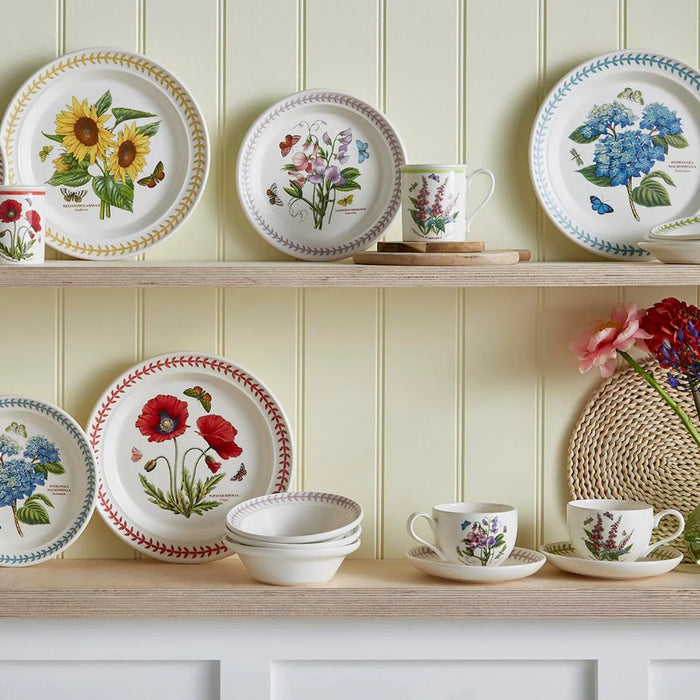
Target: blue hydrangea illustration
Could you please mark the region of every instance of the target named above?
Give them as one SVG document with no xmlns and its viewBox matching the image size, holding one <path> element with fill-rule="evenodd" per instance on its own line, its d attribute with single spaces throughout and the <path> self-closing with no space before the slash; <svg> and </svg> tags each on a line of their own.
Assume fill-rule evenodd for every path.
<svg viewBox="0 0 700 700">
<path fill-rule="evenodd" d="M 622 186 L 626 189 L 630 210 L 636 221 L 641 220 L 636 206 L 653 207 L 671 205 L 671 198 L 666 186 L 676 186 L 668 173 L 657 168 L 656 164 L 665 161 L 670 148 L 686 148 L 689 144 L 683 133 L 681 119 L 674 110 L 659 102 L 650 103 L 643 108 L 639 117 L 631 107 L 613 99 L 610 103 L 592 106 L 584 122 L 568 136 L 578 144 L 594 144 L 592 151 L 592 163 L 576 170 L 596 187 L 611 187 Z M 640 107 L 645 104 L 640 91 L 627 88 L 617 96 L 624 97 Z M 591 202 L 601 202 L 601 197 L 590 195 Z M 613 208 L 608 206 L 604 213 L 613 213 Z M 637 177 L 642 179 L 636 184 Z M 580 165 L 581 157 L 576 162 Z"/>
<path fill-rule="evenodd" d="M 37 485 L 44 485 L 44 477 L 41 471 L 37 471 L 30 460 L 23 458 L 14 458 L 4 462 L 0 471 L 0 506 L 12 506 L 15 501 L 25 498 L 33 493 Z"/>
<path fill-rule="evenodd" d="M 36 461 L 36 463 L 42 467 L 49 463 L 56 463 L 60 461 L 59 453 L 55 445 L 46 438 L 40 435 L 29 437 L 24 452 L 25 457 Z"/>
</svg>

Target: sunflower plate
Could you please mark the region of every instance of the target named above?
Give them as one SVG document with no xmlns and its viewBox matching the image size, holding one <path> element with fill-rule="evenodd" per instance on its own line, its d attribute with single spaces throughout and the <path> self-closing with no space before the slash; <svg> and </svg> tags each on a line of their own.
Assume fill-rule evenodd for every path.
<svg viewBox="0 0 700 700">
<path fill-rule="evenodd" d="M 209 169 L 209 143 L 203 116 L 191 95 L 173 75 L 144 56 L 113 49 L 94 49 L 66 54 L 40 69 L 20 88 L 8 106 L 0 126 L 0 139 L 5 158 L 5 183 L 46 185 L 46 240 L 49 245 L 72 256 L 87 259 L 114 259 L 134 256 L 166 239 L 189 216 L 203 191 Z"/>
</svg>

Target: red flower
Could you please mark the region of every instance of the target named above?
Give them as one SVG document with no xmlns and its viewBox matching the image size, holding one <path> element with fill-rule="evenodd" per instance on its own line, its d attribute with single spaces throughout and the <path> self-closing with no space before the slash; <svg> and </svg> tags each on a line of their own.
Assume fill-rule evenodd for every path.
<svg viewBox="0 0 700 700">
<path fill-rule="evenodd" d="M 212 473 L 215 473 L 220 470 L 222 465 L 221 462 L 217 462 L 211 455 L 205 455 L 205 463 Z"/>
<path fill-rule="evenodd" d="M 22 213 L 22 207 L 21 203 L 13 199 L 5 199 L 0 205 L 0 220 L 6 223 L 17 221 L 20 217 Z"/>
<path fill-rule="evenodd" d="M 34 231 L 38 233 L 41 229 L 41 219 L 39 213 L 35 210 L 28 210 L 25 215 L 25 216 L 31 227 Z"/>
<path fill-rule="evenodd" d="M 641 328 L 651 334 L 652 338 L 647 341 L 647 346 L 663 367 L 674 367 L 686 372 L 695 368 L 700 360 L 700 349 L 698 345 L 698 334 L 700 330 L 700 309 L 670 296 L 649 308 L 641 322 Z"/>
<path fill-rule="evenodd" d="M 188 416 L 187 404 L 171 395 L 160 394 L 146 402 L 141 413 L 136 421 L 135 425 L 143 435 L 147 436 L 149 442 L 161 442 L 181 436 L 189 426 L 186 423 Z"/>
<path fill-rule="evenodd" d="M 227 421 L 222 417 L 218 415 L 206 415 L 197 419 L 198 432 L 210 446 L 218 454 L 220 458 L 225 460 L 234 457 L 238 457 L 242 452 L 242 448 L 235 443 L 235 438 L 237 434 L 237 430 Z"/>
</svg>

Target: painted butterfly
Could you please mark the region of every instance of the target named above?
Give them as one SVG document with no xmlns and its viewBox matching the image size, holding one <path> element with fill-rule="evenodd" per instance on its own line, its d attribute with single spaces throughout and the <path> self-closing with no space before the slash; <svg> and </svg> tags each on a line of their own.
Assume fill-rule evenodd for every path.
<svg viewBox="0 0 700 700">
<path fill-rule="evenodd" d="M 356 145 L 358 149 L 358 163 L 362 163 L 364 160 L 369 158 L 370 156 L 368 152 L 368 146 L 369 146 L 368 142 L 362 142 L 360 139 L 356 140 Z"/>
<path fill-rule="evenodd" d="M 611 213 L 614 211 L 613 207 L 603 201 L 595 195 L 591 195 L 590 200 L 592 208 L 595 211 L 600 215 Z"/>
<path fill-rule="evenodd" d="M 231 477 L 231 481 L 238 481 L 238 482 L 242 481 L 245 476 L 247 475 L 247 471 L 244 464 L 242 463 L 239 469 L 236 474 Z"/>
<path fill-rule="evenodd" d="M 143 456 L 142 452 L 135 447 L 132 447 L 131 454 L 131 461 L 133 462 L 137 462 L 141 460 Z"/>
<path fill-rule="evenodd" d="M 266 191 L 266 195 L 271 205 L 282 206 L 283 202 L 277 193 L 277 183 L 272 183 L 270 187 Z"/>
<path fill-rule="evenodd" d="M 184 394 L 189 397 L 197 399 L 199 401 L 206 412 L 210 412 L 212 399 L 211 394 L 207 392 L 200 386 L 195 386 L 185 390 Z"/>
<path fill-rule="evenodd" d="M 571 156 L 572 156 L 570 160 L 574 160 L 578 166 L 583 166 L 584 163 L 582 158 L 580 154 L 575 148 L 571 148 L 570 152 L 569 152 Z"/>
<path fill-rule="evenodd" d="M 427 176 L 431 179 L 439 183 L 440 181 L 440 176 L 435 173 L 431 173 Z"/>
<path fill-rule="evenodd" d="M 412 192 L 417 188 L 418 184 L 417 182 L 413 182 L 409 187 L 407 191 Z"/>
<path fill-rule="evenodd" d="M 39 154 L 39 155 L 41 162 L 45 162 L 47 158 L 52 151 L 53 150 L 53 146 L 49 145 L 45 145 L 40 149 Z"/>
<path fill-rule="evenodd" d="M 281 151 L 281 155 L 285 157 L 289 154 L 292 148 L 300 139 L 300 135 L 295 135 L 287 134 L 284 139 L 279 145 Z"/>
<path fill-rule="evenodd" d="M 25 438 L 27 437 L 27 433 L 26 428 L 24 424 L 19 424 L 14 420 L 11 424 L 6 427 L 5 432 L 13 433 L 21 436 Z"/>
<path fill-rule="evenodd" d="M 78 203 L 82 202 L 83 198 L 87 194 L 87 190 L 71 191 L 64 187 L 61 187 L 60 191 L 65 201 L 68 202 L 74 201 Z"/>
<path fill-rule="evenodd" d="M 641 105 L 645 104 L 640 90 L 633 90 L 629 87 L 627 87 L 617 95 L 619 98 L 623 98 L 637 103 Z"/>
<path fill-rule="evenodd" d="M 352 203 L 354 196 L 355 195 L 350 194 L 343 198 L 337 201 L 340 206 L 347 206 Z"/>
<path fill-rule="evenodd" d="M 151 175 L 138 179 L 137 184 L 150 188 L 154 188 L 158 183 L 164 179 L 165 175 L 163 162 L 159 161 L 156 165 L 154 170 Z"/>
</svg>

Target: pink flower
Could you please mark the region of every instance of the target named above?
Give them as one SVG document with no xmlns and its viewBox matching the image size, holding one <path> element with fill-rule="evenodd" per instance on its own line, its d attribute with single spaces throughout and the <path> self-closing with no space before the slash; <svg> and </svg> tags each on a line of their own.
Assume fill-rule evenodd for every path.
<svg viewBox="0 0 700 700">
<path fill-rule="evenodd" d="M 304 152 L 296 152 L 292 158 L 292 161 L 297 171 L 311 172 L 313 164 L 313 158 L 309 159 Z"/>
<path fill-rule="evenodd" d="M 611 377 L 615 370 L 617 351 L 626 352 L 635 346 L 644 352 L 648 352 L 645 340 L 653 337 L 639 326 L 645 312 L 644 308 L 639 310 L 633 302 L 626 306 L 620 304 L 613 311 L 609 320 L 600 323 L 595 327 L 586 331 L 575 341 L 570 344 L 570 349 L 579 355 L 579 372 L 583 373 L 594 367 L 598 367 L 603 378 Z"/>
</svg>

